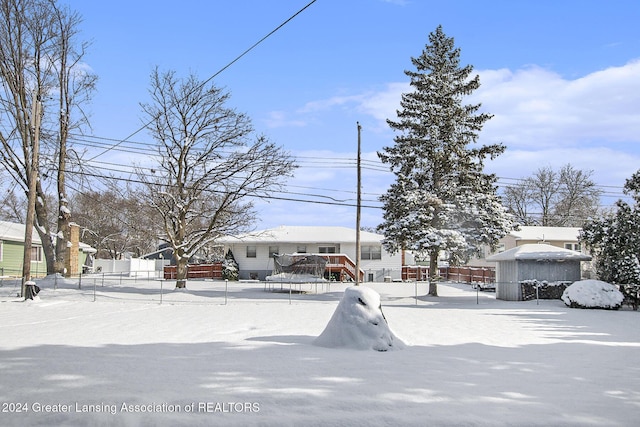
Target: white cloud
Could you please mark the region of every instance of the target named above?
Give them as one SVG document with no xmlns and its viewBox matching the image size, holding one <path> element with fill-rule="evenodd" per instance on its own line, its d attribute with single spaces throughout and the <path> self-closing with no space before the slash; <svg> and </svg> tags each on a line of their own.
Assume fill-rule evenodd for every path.
<svg viewBox="0 0 640 427">
<path fill-rule="evenodd" d="M 639 142 L 640 136 L 640 59 L 622 66 L 608 68 L 574 80 L 566 79 L 554 72 L 537 66 L 532 66 L 514 71 L 506 69 L 478 71 L 482 86 L 468 99 L 469 103 L 481 102 L 485 111 L 492 113 L 494 117 L 484 126 L 482 139 L 489 142 L 503 142 L 509 147 L 525 147 L 536 148 L 561 145 L 588 145 L 627 142 Z M 401 94 L 411 90 L 407 82 L 390 82 L 380 91 L 368 91 L 358 95 L 342 96 L 307 103 L 300 113 L 326 111 L 338 106 L 342 108 L 350 107 L 377 120 L 381 128 L 386 126 L 386 118 L 396 118 L 396 111 L 400 106 Z"/>
<path fill-rule="evenodd" d="M 470 102 L 482 102 L 484 110 L 494 114 L 494 118 L 485 125 L 482 137 L 492 141 L 501 141 L 510 147 L 587 146 L 624 142 L 639 142 L 640 135 L 640 61 L 634 61 L 620 67 L 613 67 L 573 80 L 568 80 L 553 72 L 537 67 L 531 67 L 513 72 L 506 70 L 479 71 L 482 85 L 472 98 Z"/>
</svg>

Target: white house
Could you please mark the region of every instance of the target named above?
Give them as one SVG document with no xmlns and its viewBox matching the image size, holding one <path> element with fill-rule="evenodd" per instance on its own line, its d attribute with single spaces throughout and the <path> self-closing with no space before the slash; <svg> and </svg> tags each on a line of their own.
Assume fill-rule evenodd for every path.
<svg viewBox="0 0 640 427">
<path fill-rule="evenodd" d="M 227 237 L 219 241 L 225 248 L 225 252 L 230 248 L 239 266 L 239 279 L 256 279 L 263 280 L 272 273 L 274 266 L 273 254 L 312 254 L 323 255 L 329 259 L 328 267 L 333 279 L 340 280 L 353 280 L 355 269 L 356 239 L 356 230 L 347 227 L 327 226 L 280 226 L 275 228 L 253 232 L 233 237 Z M 361 276 L 366 281 L 400 280 L 405 254 L 400 253 L 392 255 L 385 251 L 382 245 L 383 236 L 375 233 L 360 231 L 361 258 L 360 262 Z M 413 257 L 409 262 L 413 265 Z"/>
</svg>

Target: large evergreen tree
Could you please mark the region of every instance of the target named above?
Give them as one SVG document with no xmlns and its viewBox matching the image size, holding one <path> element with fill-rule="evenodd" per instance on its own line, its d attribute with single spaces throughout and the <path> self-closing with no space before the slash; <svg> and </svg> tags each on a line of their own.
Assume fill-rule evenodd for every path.
<svg viewBox="0 0 640 427">
<path fill-rule="evenodd" d="M 585 224 L 581 233 L 581 239 L 594 255 L 596 271 L 599 279 L 613 284 L 640 285 L 640 236 L 638 232 L 640 228 L 640 170 L 625 182 L 624 193 L 632 196 L 633 204 L 620 200 L 616 204 L 616 210 L 598 219 L 590 220 Z"/>
<path fill-rule="evenodd" d="M 429 37 L 429 43 L 418 58 L 411 58 L 416 71 L 407 71 L 413 92 L 403 94 L 397 120 L 388 120 L 389 125 L 396 133 L 394 146 L 385 148 L 377 154 L 383 162 L 389 164 L 397 180 L 381 198 L 384 205 L 384 221 L 378 228 L 385 236 L 384 244 L 387 250 L 394 252 L 406 249 L 429 259 L 430 275 L 429 295 L 437 296 L 437 261 L 443 251 L 448 252 L 450 262 L 458 263 L 477 251 L 484 245 L 495 246 L 500 238 L 513 228 L 513 222 L 503 207 L 496 193 L 496 176 L 483 173 L 485 159 L 497 157 L 506 148 L 500 144 L 473 147 L 485 122 L 491 118 L 490 114 L 480 112 L 480 104 L 464 105 L 462 99 L 479 87 L 479 76 L 470 78 L 473 66 L 460 67 L 460 50 L 454 46 L 454 39 L 446 36 L 440 25 Z"/>
</svg>

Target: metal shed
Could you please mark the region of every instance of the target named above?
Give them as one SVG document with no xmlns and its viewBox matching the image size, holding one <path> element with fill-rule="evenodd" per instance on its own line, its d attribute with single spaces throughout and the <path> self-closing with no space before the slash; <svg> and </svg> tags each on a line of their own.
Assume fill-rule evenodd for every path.
<svg viewBox="0 0 640 427">
<path fill-rule="evenodd" d="M 487 257 L 487 261 L 496 262 L 496 298 L 511 301 L 522 301 L 520 282 L 527 280 L 534 280 L 551 282 L 564 281 L 576 281 L 581 279 L 581 261 L 591 260 L 591 256 L 579 252 L 544 244 L 525 244 L 497 254 Z"/>
</svg>

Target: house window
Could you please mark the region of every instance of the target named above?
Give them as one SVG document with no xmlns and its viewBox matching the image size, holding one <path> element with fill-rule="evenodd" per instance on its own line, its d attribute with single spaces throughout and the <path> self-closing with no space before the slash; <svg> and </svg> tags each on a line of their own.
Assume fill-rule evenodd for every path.
<svg viewBox="0 0 640 427">
<path fill-rule="evenodd" d="M 256 246 L 247 246 L 246 249 L 246 257 L 249 258 L 256 258 L 256 254 L 257 250 L 256 251 Z"/>
<path fill-rule="evenodd" d="M 579 252 L 581 251 L 581 245 L 578 243 L 565 243 L 564 246 L 565 249 L 567 249 Z"/>
<path fill-rule="evenodd" d="M 364 260 L 381 260 L 382 256 L 381 257 L 382 253 L 381 246 L 361 246 L 361 259 Z"/>
<path fill-rule="evenodd" d="M 38 246 L 32 246 L 31 251 L 31 261 L 34 262 L 42 262 L 42 248 Z"/>
<path fill-rule="evenodd" d="M 273 258 L 275 255 L 279 255 L 279 247 L 277 246 L 269 246 L 269 258 Z"/>
<path fill-rule="evenodd" d="M 307 252 L 306 245 L 298 245 L 297 248 L 296 252 L 299 253 L 305 253 Z"/>
<path fill-rule="evenodd" d="M 319 249 L 319 253 L 323 254 L 324 253 L 325 253 L 330 254 L 328 253 L 335 254 L 336 252 L 336 247 L 334 246 L 320 246 Z"/>
</svg>

